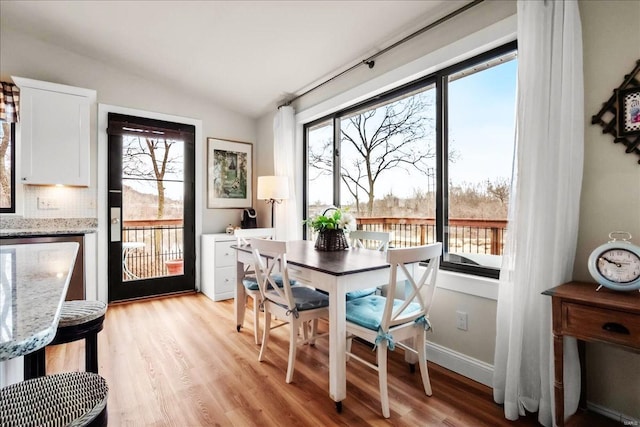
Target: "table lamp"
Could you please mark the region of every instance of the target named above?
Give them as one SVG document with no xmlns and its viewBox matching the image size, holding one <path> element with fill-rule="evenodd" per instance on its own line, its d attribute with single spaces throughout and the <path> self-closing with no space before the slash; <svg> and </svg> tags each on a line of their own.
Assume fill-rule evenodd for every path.
<svg viewBox="0 0 640 427">
<path fill-rule="evenodd" d="M 263 176 L 258 177 L 257 186 L 257 198 L 271 204 L 271 227 L 274 228 L 274 207 L 275 203 L 280 203 L 284 200 L 289 198 L 289 184 L 287 176 Z"/>
</svg>

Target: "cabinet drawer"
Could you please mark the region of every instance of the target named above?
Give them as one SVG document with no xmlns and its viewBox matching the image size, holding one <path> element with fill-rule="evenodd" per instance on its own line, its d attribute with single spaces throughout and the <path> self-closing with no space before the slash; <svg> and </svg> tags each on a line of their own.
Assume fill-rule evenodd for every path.
<svg viewBox="0 0 640 427">
<path fill-rule="evenodd" d="M 216 268 L 215 273 L 215 291 L 216 295 L 229 292 L 233 293 L 235 288 L 236 282 L 236 270 L 235 266 L 233 267 L 228 267 Z"/>
<path fill-rule="evenodd" d="M 215 266 L 220 267 L 235 266 L 236 258 L 236 250 L 230 247 L 236 243 L 234 239 L 234 241 L 220 242 L 215 242 Z"/>
<path fill-rule="evenodd" d="M 636 348 L 640 347 L 640 315 L 621 311 L 599 309 L 599 308 L 583 305 L 570 303 L 566 303 L 562 305 L 564 313 L 562 326 L 564 333 L 583 339 L 603 340 L 603 341 Z"/>
</svg>

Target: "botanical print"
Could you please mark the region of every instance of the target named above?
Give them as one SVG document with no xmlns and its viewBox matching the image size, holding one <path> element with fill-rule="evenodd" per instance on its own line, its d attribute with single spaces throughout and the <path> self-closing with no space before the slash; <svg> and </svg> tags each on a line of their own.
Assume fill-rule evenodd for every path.
<svg viewBox="0 0 640 427">
<path fill-rule="evenodd" d="M 208 208 L 246 208 L 252 206 L 252 144 L 248 143 L 212 138 L 208 138 L 207 193 Z"/>
<path fill-rule="evenodd" d="M 231 199 L 243 199 L 247 198 L 247 153 L 222 150 L 214 150 L 214 195 L 216 198 Z"/>
</svg>

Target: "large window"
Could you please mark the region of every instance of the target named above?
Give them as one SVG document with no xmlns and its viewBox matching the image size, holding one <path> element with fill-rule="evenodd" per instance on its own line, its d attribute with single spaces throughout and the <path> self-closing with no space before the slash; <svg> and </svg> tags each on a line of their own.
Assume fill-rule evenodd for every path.
<svg viewBox="0 0 640 427">
<path fill-rule="evenodd" d="M 0 121 L 0 209 L 0 213 L 15 213 L 15 133 L 15 125 L 11 123 Z"/>
<path fill-rule="evenodd" d="M 353 107 L 305 125 L 306 168 L 305 218 L 319 214 L 332 204 L 347 209 L 356 216 L 359 229 L 391 232 L 394 247 L 414 246 L 441 241 L 444 247 L 443 268 L 492 277 L 498 276 L 507 225 L 507 210 L 510 187 L 515 130 L 516 42 L 504 46 L 448 68 Z M 315 238 L 305 229 L 307 238 Z"/>
</svg>

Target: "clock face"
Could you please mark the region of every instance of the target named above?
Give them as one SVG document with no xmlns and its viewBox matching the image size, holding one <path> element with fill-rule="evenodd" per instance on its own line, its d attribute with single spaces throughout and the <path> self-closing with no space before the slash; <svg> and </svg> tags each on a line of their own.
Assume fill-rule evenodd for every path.
<svg viewBox="0 0 640 427">
<path fill-rule="evenodd" d="M 636 281 L 640 276 L 640 258 L 635 252 L 622 248 L 613 248 L 600 253 L 596 262 L 596 269 L 604 278 L 612 282 L 618 283 L 622 285 Z"/>
</svg>

